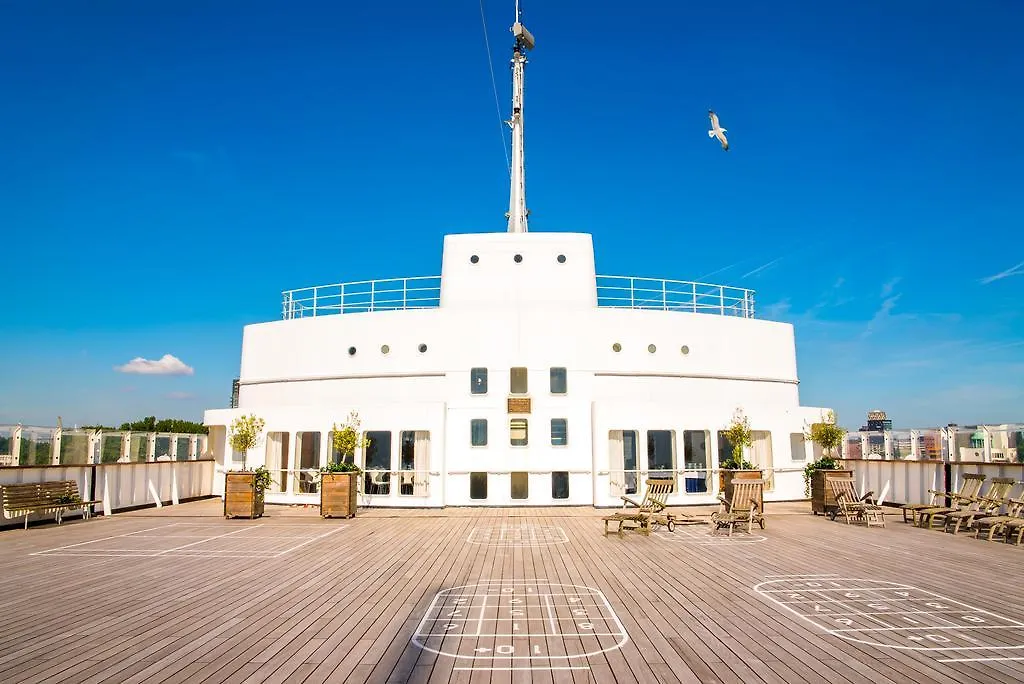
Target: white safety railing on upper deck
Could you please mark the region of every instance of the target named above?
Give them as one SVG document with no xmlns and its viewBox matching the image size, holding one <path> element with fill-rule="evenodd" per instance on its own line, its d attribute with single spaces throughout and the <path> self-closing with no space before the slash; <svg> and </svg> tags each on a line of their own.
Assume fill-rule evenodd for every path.
<svg viewBox="0 0 1024 684">
<path fill-rule="evenodd" d="M 336 314 L 435 308 L 440 306 L 441 276 L 425 276 L 333 284 L 283 291 L 282 296 L 282 316 L 285 320 Z M 704 283 L 625 276 L 607 276 L 597 275 L 596 290 L 599 307 L 677 311 L 754 318 L 754 290 Z"/>
<path fill-rule="evenodd" d="M 440 303 L 440 276 L 415 277 L 351 282 L 296 289 L 283 292 L 283 302 L 282 315 L 285 320 L 334 314 L 433 308 L 437 308 Z"/>
<path fill-rule="evenodd" d="M 623 276 L 607 276 L 597 275 L 598 306 L 604 307 L 692 312 L 754 318 L 754 290 L 705 283 Z"/>
</svg>

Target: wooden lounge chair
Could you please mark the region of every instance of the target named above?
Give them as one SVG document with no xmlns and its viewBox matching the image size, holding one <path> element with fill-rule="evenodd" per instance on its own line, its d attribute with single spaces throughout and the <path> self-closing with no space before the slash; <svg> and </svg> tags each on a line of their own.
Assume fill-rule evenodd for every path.
<svg viewBox="0 0 1024 684">
<path fill-rule="evenodd" d="M 963 510 L 950 512 L 944 515 L 944 529 L 956 535 L 962 524 L 966 523 L 966 529 L 970 529 L 973 525 L 976 518 L 994 515 L 1004 506 L 1008 504 L 1010 491 L 1017 483 L 1016 479 L 998 477 L 992 479 L 986 493 L 978 497 L 972 505 Z M 949 529 L 952 524 L 952 530 Z"/>
<path fill-rule="evenodd" d="M 950 506 L 938 506 L 916 510 L 916 525 L 922 528 L 927 520 L 929 530 L 933 527 L 935 516 L 943 517 L 948 513 L 964 510 L 975 503 L 982 486 L 985 476 L 977 474 L 967 474 L 963 476 L 965 481 L 960 493 L 951 495 L 952 501 Z"/>
<path fill-rule="evenodd" d="M 906 504 L 901 507 L 904 522 L 911 522 L 916 525 L 918 521 L 920 510 L 945 507 L 944 499 L 955 499 L 959 497 L 973 497 L 977 496 L 986 477 L 984 474 L 964 474 L 960 491 L 951 493 L 928 489 L 932 497 L 931 503 L 924 503 Z M 911 517 L 908 519 L 908 512 Z"/>
<path fill-rule="evenodd" d="M 1008 542 L 1013 538 L 1016 545 L 1020 545 L 1024 536 L 1024 517 L 1014 519 L 1003 522 L 1003 530 L 1005 537 L 1005 541 Z"/>
<path fill-rule="evenodd" d="M 831 516 L 833 520 L 841 513 L 845 518 L 848 525 L 854 522 L 864 522 L 868 527 L 875 526 L 884 527 L 884 510 L 873 497 L 873 492 L 869 491 L 861 496 L 857 495 L 852 477 L 831 477 L 826 479 L 832 489 L 838 505 L 838 510 L 833 512 Z"/>
<path fill-rule="evenodd" d="M 733 481 L 733 488 L 731 500 L 726 500 L 724 496 L 720 494 L 718 498 L 721 503 L 720 510 L 712 514 L 710 520 L 714 532 L 728 527 L 730 537 L 736 526 L 745 526 L 748 533 L 752 531 L 753 524 L 757 522 L 762 530 L 766 527 L 762 504 L 764 480 L 759 479 L 755 480 L 740 479 Z"/>
<path fill-rule="evenodd" d="M 671 493 L 674 487 L 674 479 L 648 479 L 644 496 L 642 500 L 638 502 L 626 496 L 619 497 L 623 500 L 623 510 L 603 518 L 605 536 L 609 531 L 609 523 L 617 523 L 617 532 L 621 535 L 625 527 L 636 529 L 648 536 L 651 530 L 662 524 L 667 526 L 670 532 L 674 530 L 674 516 L 665 513 L 667 496 Z"/>
<path fill-rule="evenodd" d="M 1024 499 L 1016 499 L 1012 498 L 1008 501 L 1006 514 L 975 518 L 974 525 L 976 532 L 976 537 L 980 538 L 982 531 L 987 531 L 987 540 L 992 541 L 995 534 L 1006 532 L 1006 523 L 1018 520 L 1024 520 Z"/>
</svg>

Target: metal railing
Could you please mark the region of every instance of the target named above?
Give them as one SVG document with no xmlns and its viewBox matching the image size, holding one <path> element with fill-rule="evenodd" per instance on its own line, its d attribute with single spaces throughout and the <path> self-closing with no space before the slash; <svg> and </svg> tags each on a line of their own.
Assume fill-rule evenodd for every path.
<svg viewBox="0 0 1024 684">
<path fill-rule="evenodd" d="M 283 291 L 282 314 L 284 320 L 336 314 L 435 308 L 440 306 L 440 276 L 417 277 L 362 281 L 319 286 Z"/>
<path fill-rule="evenodd" d="M 597 275 L 598 306 L 603 307 L 691 312 L 753 318 L 755 311 L 753 290 L 705 283 L 624 276 L 607 276 Z"/>
<path fill-rule="evenodd" d="M 441 276 L 418 277 L 360 281 L 287 290 L 282 293 L 282 316 L 284 320 L 336 314 L 435 308 L 440 306 Z M 598 307 L 677 311 L 753 318 L 755 314 L 754 290 L 705 283 L 624 276 L 608 276 L 598 275 L 595 282 Z"/>
</svg>

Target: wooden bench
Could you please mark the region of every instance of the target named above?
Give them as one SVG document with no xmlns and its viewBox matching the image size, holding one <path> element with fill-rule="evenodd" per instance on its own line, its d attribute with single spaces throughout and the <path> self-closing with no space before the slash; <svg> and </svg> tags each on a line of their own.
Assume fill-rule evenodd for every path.
<svg viewBox="0 0 1024 684">
<path fill-rule="evenodd" d="M 25 530 L 28 526 L 28 517 L 33 513 L 54 513 L 57 524 L 61 524 L 64 511 L 82 509 L 85 520 L 91 517 L 91 507 L 101 501 L 83 501 L 79 494 L 77 481 L 71 480 L 6 485 L 3 486 L 3 508 L 7 517 L 25 516 Z"/>
</svg>

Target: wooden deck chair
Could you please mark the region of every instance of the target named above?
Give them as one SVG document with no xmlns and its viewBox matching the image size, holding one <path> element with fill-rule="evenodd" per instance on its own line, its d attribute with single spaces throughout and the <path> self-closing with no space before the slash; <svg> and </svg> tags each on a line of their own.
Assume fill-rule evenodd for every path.
<svg viewBox="0 0 1024 684">
<path fill-rule="evenodd" d="M 983 474 L 964 474 L 960 491 L 952 493 L 929 489 L 928 491 L 932 496 L 931 503 L 924 503 L 906 504 L 901 507 L 904 523 L 911 522 L 916 525 L 918 522 L 919 512 L 925 509 L 945 507 L 944 499 L 955 499 L 959 497 L 973 497 L 978 495 L 983 482 L 987 476 Z M 908 512 L 911 517 L 908 519 Z"/>
<path fill-rule="evenodd" d="M 609 523 L 617 523 L 617 532 L 621 535 L 625 527 L 637 529 L 646 536 L 650 534 L 651 529 L 663 524 L 667 526 L 670 531 L 674 530 L 674 516 L 668 515 L 664 513 L 667 506 L 666 500 L 674 487 L 674 479 L 647 479 L 645 495 L 639 503 L 627 496 L 620 497 L 623 501 L 623 510 L 603 518 L 605 536 L 609 531 Z"/>
<path fill-rule="evenodd" d="M 735 527 L 745 525 L 748 533 L 752 531 L 753 524 L 757 522 L 761 529 L 765 529 L 765 519 L 762 506 L 764 480 L 742 479 L 733 480 L 733 488 L 731 501 L 727 501 L 721 493 L 718 498 L 721 504 L 720 510 L 712 514 L 710 520 L 714 532 L 728 527 L 730 537 Z"/>
<path fill-rule="evenodd" d="M 1008 501 L 1006 514 L 975 518 L 974 525 L 976 532 L 976 537 L 980 538 L 982 532 L 987 531 L 987 540 L 992 541 L 995 534 L 1003 533 L 1006 529 L 1006 523 L 1020 519 L 1024 521 L 1024 499 L 1016 499 L 1012 498 Z"/>
<path fill-rule="evenodd" d="M 966 523 L 965 529 L 970 529 L 973 525 L 976 518 L 994 515 L 1005 505 L 1009 504 L 1009 493 L 1017 483 L 1016 479 L 1010 478 L 997 477 L 992 479 L 986 493 L 978 497 L 974 505 L 963 510 L 950 512 L 944 515 L 944 528 L 947 532 L 952 524 L 952 534 L 958 533 L 962 524 Z"/>
<path fill-rule="evenodd" d="M 1009 520 L 1003 523 L 1003 530 L 1007 544 L 1011 539 L 1015 537 L 1014 544 L 1020 545 L 1024 536 L 1024 517 L 1020 517 L 1015 519 Z"/>
<path fill-rule="evenodd" d="M 833 521 L 840 512 L 845 518 L 848 525 L 854 522 L 864 522 L 868 527 L 875 526 L 884 527 L 884 510 L 873 497 L 873 492 L 869 491 L 861 496 L 857 495 L 854 485 L 854 477 L 837 477 L 833 476 L 826 479 L 838 503 L 838 509 L 832 513 Z"/>
<path fill-rule="evenodd" d="M 950 506 L 939 505 L 934 507 L 920 508 L 915 511 L 916 526 L 923 527 L 927 520 L 930 530 L 933 525 L 933 515 L 943 516 L 947 513 L 955 512 L 965 508 L 976 501 L 986 477 L 980 474 L 965 474 L 963 477 L 964 481 L 960 493 L 952 493 L 948 496 L 952 499 Z"/>
</svg>

